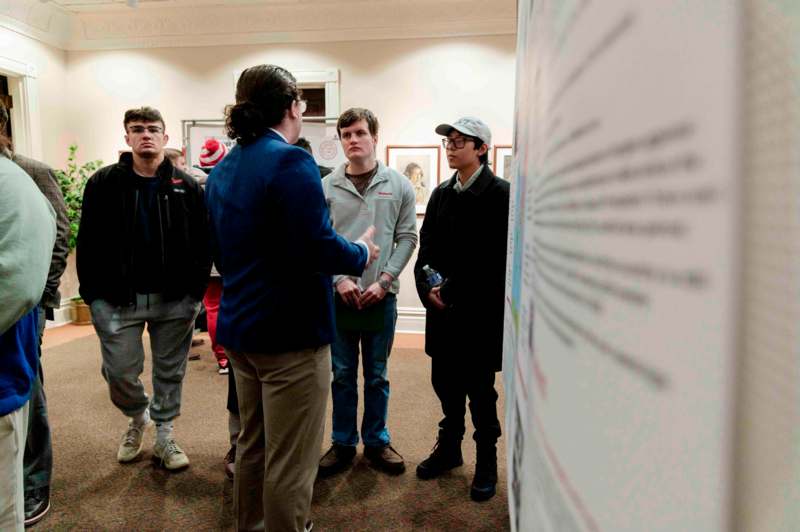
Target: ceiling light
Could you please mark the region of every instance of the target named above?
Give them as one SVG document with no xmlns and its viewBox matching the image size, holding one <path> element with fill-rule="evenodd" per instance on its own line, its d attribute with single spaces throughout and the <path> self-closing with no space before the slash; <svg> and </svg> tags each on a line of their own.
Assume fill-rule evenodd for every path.
<svg viewBox="0 0 800 532">
<path fill-rule="evenodd" d="M 136 8 L 138 7 L 138 0 L 126 0 L 127 7 Z"/>
</svg>

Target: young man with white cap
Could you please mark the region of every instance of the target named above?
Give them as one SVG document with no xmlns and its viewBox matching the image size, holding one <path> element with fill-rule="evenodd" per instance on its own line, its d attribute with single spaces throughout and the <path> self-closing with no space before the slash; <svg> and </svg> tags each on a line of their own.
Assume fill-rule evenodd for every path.
<svg viewBox="0 0 800 532">
<path fill-rule="evenodd" d="M 468 398 L 475 431 L 473 436 L 477 447 L 477 461 L 471 489 L 472 500 L 480 501 L 494 497 L 497 480 L 496 442 L 501 433 L 496 408 L 497 394 L 494 387 L 495 373 L 501 369 L 507 229 L 508 225 L 509 183 L 494 176 L 488 165 L 488 151 L 491 144 L 490 129 L 478 118 L 464 117 L 450 124 L 441 124 L 435 129 L 443 138 L 449 166 L 456 171 L 452 177 L 434 190 L 428 203 L 420 235 L 420 245 L 415 275 L 419 296 L 427 310 L 425 349 L 432 359 L 432 385 L 441 403 L 444 416 L 439 425 L 438 441 L 431 455 L 417 466 L 417 476 L 422 479 L 432 479 L 462 464 L 461 441 L 465 432 L 465 403 Z"/>
</svg>

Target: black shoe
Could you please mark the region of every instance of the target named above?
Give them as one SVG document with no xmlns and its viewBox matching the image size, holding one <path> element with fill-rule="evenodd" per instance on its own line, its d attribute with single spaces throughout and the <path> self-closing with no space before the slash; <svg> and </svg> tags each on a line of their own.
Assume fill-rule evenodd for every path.
<svg viewBox="0 0 800 532">
<path fill-rule="evenodd" d="M 320 461 L 318 471 L 318 476 L 324 478 L 342 471 L 350 466 L 356 453 L 356 448 L 353 446 L 348 446 L 333 444 L 329 450 L 323 455 Z"/>
<path fill-rule="evenodd" d="M 402 474 L 405 470 L 405 464 L 402 456 L 388 444 L 384 446 L 365 446 L 364 454 L 370 461 L 373 466 L 390 474 Z"/>
<path fill-rule="evenodd" d="M 49 487 L 45 487 L 27 492 L 25 494 L 25 517 L 24 526 L 30 526 L 38 522 L 46 515 L 50 508 L 49 493 Z"/>
<path fill-rule="evenodd" d="M 471 486 L 470 495 L 472 500 L 478 502 L 487 500 L 493 497 L 496 493 L 497 475 L 497 465 L 496 452 L 493 445 L 488 452 L 482 452 L 479 448 L 474 477 Z"/>
<path fill-rule="evenodd" d="M 445 472 L 463 464 L 460 441 L 452 442 L 445 442 L 440 439 L 437 442 L 430 456 L 424 460 L 417 466 L 416 473 L 418 478 L 425 480 L 436 478 Z"/>
</svg>

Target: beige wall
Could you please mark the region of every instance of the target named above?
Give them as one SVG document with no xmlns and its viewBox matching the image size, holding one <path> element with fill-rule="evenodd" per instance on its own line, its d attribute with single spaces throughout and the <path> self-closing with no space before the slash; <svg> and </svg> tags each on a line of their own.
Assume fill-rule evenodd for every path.
<svg viewBox="0 0 800 532">
<path fill-rule="evenodd" d="M 52 165 L 61 166 L 66 159 L 66 146 L 69 138 L 65 108 L 68 93 L 65 89 L 66 75 L 67 52 L 50 46 L 5 28 L 0 28 L 0 58 L 28 65 L 34 67 L 37 73 L 35 80 L 38 103 L 38 112 L 37 123 L 33 126 L 38 128 L 40 133 L 41 153 L 34 154 Z"/>
<path fill-rule="evenodd" d="M 511 144 L 514 94 L 515 36 L 485 37 L 280 45 L 180 48 L 68 53 L 66 83 L 69 130 L 81 147 L 82 158 L 100 158 L 107 162 L 114 160 L 118 150 L 125 147 L 121 121 L 125 109 L 145 104 L 160 108 L 167 122 L 167 131 L 172 134 L 171 145 L 180 145 L 180 120 L 185 119 L 222 117 L 223 107 L 233 100 L 234 72 L 258 63 L 275 63 L 292 70 L 340 69 L 341 109 L 353 106 L 369 107 L 377 114 L 381 123 L 378 152 L 382 159 L 386 144 L 436 144 L 440 138 L 433 131 L 436 124 L 467 114 L 480 116 L 491 126 L 496 144 Z M 398 303 L 400 307 L 420 307 L 409 266 L 401 277 L 402 289 Z M 446 161 L 442 159 L 442 178 L 449 176 Z"/>
<path fill-rule="evenodd" d="M 179 136 L 181 119 L 222 117 L 223 106 L 233 101 L 233 72 L 254 64 L 272 62 L 293 70 L 340 69 L 342 109 L 357 105 L 372 108 L 382 121 L 383 137 L 379 150 L 383 151 L 385 139 L 393 143 L 430 143 L 439 140 L 432 130 L 433 123 L 467 113 L 485 117 L 500 143 L 511 141 L 515 41 L 513 36 L 462 39 L 439 39 L 248 46 L 154 49 L 124 51 L 68 52 L 67 109 L 74 135 L 90 152 L 87 157 L 101 157 L 107 160 L 123 146 L 121 119 L 126 108 L 146 104 L 159 108 L 167 119 L 167 130 Z"/>
</svg>

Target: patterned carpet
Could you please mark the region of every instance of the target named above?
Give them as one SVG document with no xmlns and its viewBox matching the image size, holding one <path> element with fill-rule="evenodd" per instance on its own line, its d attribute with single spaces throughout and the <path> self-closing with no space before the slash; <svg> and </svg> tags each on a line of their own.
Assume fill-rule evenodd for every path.
<svg viewBox="0 0 800 532">
<path fill-rule="evenodd" d="M 111 404 L 100 370 L 99 344 L 93 335 L 45 350 L 43 359 L 54 446 L 54 474 L 51 512 L 35 529 L 44 530 L 232 530 L 231 483 L 225 480 L 221 460 L 227 450 L 226 376 L 219 376 L 207 342 L 192 351 L 202 354 L 201 360 L 191 362 L 184 382 L 182 416 L 175 421 L 175 437 L 193 463 L 187 471 L 171 474 L 153 465 L 150 459 L 154 430 L 146 432 L 144 458 L 132 464 L 120 465 L 115 460 L 117 444 L 128 422 Z M 412 349 L 396 349 L 391 356 L 389 374 L 392 385 L 389 422 L 394 447 L 406 458 L 407 473 L 392 478 L 369 467 L 360 450 L 352 470 L 317 482 L 312 509 L 315 530 L 428 530 L 491 531 L 508 530 L 504 438 L 499 443 L 500 477 L 497 496 L 484 504 L 469 500 L 469 486 L 474 469 L 474 443 L 468 438 L 463 446 L 466 465 L 437 480 L 419 481 L 414 474 L 414 467 L 428 455 L 435 439 L 440 410 L 430 385 L 430 360 L 423 352 Z M 501 394 L 499 413 L 502 419 L 502 388 L 499 374 L 496 385 Z M 149 349 L 144 376 L 150 375 Z M 330 430 L 330 403 L 326 432 Z"/>
</svg>

